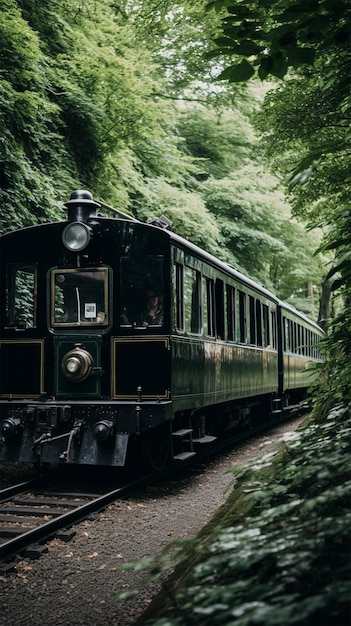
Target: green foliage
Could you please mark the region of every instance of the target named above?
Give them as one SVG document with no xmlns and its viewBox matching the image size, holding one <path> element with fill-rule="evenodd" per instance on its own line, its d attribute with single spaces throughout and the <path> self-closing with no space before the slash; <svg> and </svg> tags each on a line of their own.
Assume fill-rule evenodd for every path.
<svg viewBox="0 0 351 626">
<path fill-rule="evenodd" d="M 200 195 L 196 193 L 176 188 L 163 179 L 159 178 L 155 180 L 148 180 L 145 193 L 134 199 L 134 212 L 143 220 L 153 220 L 163 214 L 172 221 L 174 231 L 211 253 L 218 256 L 220 249 L 220 232 L 218 224 L 214 217 L 207 209 Z M 195 224 L 206 224 L 206 228 L 194 228 Z"/>
<path fill-rule="evenodd" d="M 252 163 L 246 166 L 238 168 L 234 175 L 218 180 L 210 179 L 202 185 L 202 192 L 208 208 L 217 215 L 226 249 L 232 253 L 232 263 L 255 278 L 286 300 L 298 295 L 300 290 L 305 292 L 307 282 L 311 281 L 317 286 L 320 281 L 320 270 L 317 260 L 309 257 L 305 244 L 303 227 L 291 219 L 289 207 L 284 200 L 283 194 L 277 185 L 277 179 L 265 173 L 262 168 Z M 310 245 L 315 248 L 318 244 L 318 238 L 310 234 Z M 304 305 L 309 307 L 308 312 L 312 314 L 311 304 L 305 300 Z M 318 291 L 316 290 L 316 300 L 315 305 L 318 301 Z"/>
<path fill-rule="evenodd" d="M 176 575 L 167 587 L 167 594 L 158 598 L 156 616 L 151 607 L 142 618 L 142 623 L 154 626 L 211 626 L 215 624 L 242 626 L 314 625 L 325 626 L 346 624 L 348 618 L 350 589 L 350 540 L 349 527 L 351 519 L 349 504 L 351 493 L 350 460 L 350 409 L 339 405 L 325 417 L 309 421 L 302 431 L 284 437 L 282 451 L 277 455 L 263 456 L 258 462 L 232 470 L 235 476 L 234 493 L 218 513 L 212 525 L 213 530 L 197 540 L 195 553 L 191 546 L 175 570 L 181 578 L 178 585 Z M 242 511 L 243 503 L 245 507 L 245 520 L 236 524 L 238 505 Z"/>
<path fill-rule="evenodd" d="M 271 160 L 272 166 L 279 169 L 289 181 L 294 212 L 311 223 L 319 225 L 348 202 L 350 183 L 348 147 L 350 130 L 348 118 L 351 108 L 347 108 L 348 94 L 345 62 L 324 57 L 319 60 L 315 71 L 293 77 L 283 85 L 268 95 L 262 111 L 257 118 L 260 129 L 264 129 L 266 153 Z"/>
<path fill-rule="evenodd" d="M 218 60 L 210 63 L 203 58 L 214 25 L 213 14 L 203 15 L 203 2 L 136 2 L 130 3 L 63 1 L 55 5 L 27 0 L 7 0 L 0 24 L 4 42 L 2 60 L 4 67 L 0 84 L 1 163 L 0 176 L 2 209 L 0 231 L 63 216 L 57 205 L 75 188 L 89 188 L 95 197 L 143 219 L 153 219 L 163 213 L 171 219 L 177 232 L 236 266 L 286 298 L 303 291 L 306 280 L 318 283 L 315 270 L 305 271 L 309 264 L 298 245 L 299 229 L 286 218 L 283 224 L 276 216 L 280 212 L 278 196 L 274 191 L 277 181 L 268 176 L 259 165 L 260 155 L 249 118 L 259 105 L 253 88 L 209 84 Z M 306 299 L 304 310 L 314 316 L 315 310 Z M 257 255 L 250 254 L 254 246 L 260 251 Z"/>
<path fill-rule="evenodd" d="M 182 136 L 186 139 L 185 150 L 197 160 L 197 190 L 201 195 L 208 209 L 215 217 L 220 230 L 221 248 L 218 254 L 221 259 L 232 264 L 272 290 L 285 300 L 291 300 L 293 304 L 299 303 L 301 309 L 316 319 L 318 314 L 319 285 L 321 281 L 320 258 L 313 258 L 309 252 L 319 245 L 319 235 L 308 233 L 309 246 L 306 250 L 306 234 L 302 226 L 291 218 L 290 208 L 286 202 L 278 179 L 264 170 L 261 164 L 259 146 L 248 117 L 237 109 L 219 115 L 206 106 L 182 107 L 179 127 Z M 308 281 L 315 285 L 313 298 L 306 299 L 306 288 Z"/>
<path fill-rule="evenodd" d="M 214 108 L 200 104 L 192 104 L 181 108 L 177 124 L 178 131 L 183 139 L 183 150 L 197 160 L 197 170 L 194 174 L 196 179 L 201 182 L 212 176 L 218 179 L 223 179 L 241 167 L 244 162 L 253 160 L 253 154 L 256 141 L 252 126 L 247 112 L 241 112 L 239 107 L 234 107 L 230 110 L 226 107 Z"/>
<path fill-rule="evenodd" d="M 337 49 L 341 51 L 348 51 L 350 40 L 350 6 L 346 0 L 313 0 L 303 3 L 299 0 L 272 1 L 268 0 L 243 0 L 236 2 L 229 0 L 214 0 L 207 4 L 207 11 L 214 10 L 221 15 L 226 12 L 221 21 L 221 36 L 214 40 L 218 47 L 210 56 L 242 58 L 239 63 L 232 64 L 219 75 L 219 79 L 235 82 L 249 80 L 256 72 L 263 81 L 270 75 L 281 79 L 285 77 L 289 68 L 297 69 L 306 65 L 312 65 L 320 52 Z"/>
</svg>

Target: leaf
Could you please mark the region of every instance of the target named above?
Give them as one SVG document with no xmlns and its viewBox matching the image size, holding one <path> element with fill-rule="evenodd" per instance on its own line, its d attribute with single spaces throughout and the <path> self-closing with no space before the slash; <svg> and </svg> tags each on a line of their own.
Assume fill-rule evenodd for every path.
<svg viewBox="0 0 351 626">
<path fill-rule="evenodd" d="M 232 66 L 223 71 L 218 77 L 218 80 L 227 80 L 230 82 L 238 82 L 245 81 L 249 79 L 254 75 L 255 71 L 252 65 L 247 61 L 244 58 L 238 65 Z"/>
<path fill-rule="evenodd" d="M 279 78 L 284 78 L 287 72 L 288 66 L 287 62 L 286 62 L 282 53 L 278 52 L 273 55 L 272 56 L 272 62 L 273 60 L 272 67 L 270 73 L 275 76 Z"/>
<path fill-rule="evenodd" d="M 337 265 L 332 268 L 331 268 L 326 277 L 326 281 L 338 272 L 340 272 L 343 268 L 347 268 L 349 266 L 351 270 L 351 252 L 349 251 L 348 251 L 341 257 Z"/>
<path fill-rule="evenodd" d="M 295 69 L 305 64 L 312 65 L 314 62 L 316 54 L 315 50 L 311 48 L 300 48 L 296 46 L 288 46 L 287 49 L 288 61 Z"/>
<path fill-rule="evenodd" d="M 228 37 L 220 37 L 216 39 L 215 38 L 214 41 L 219 47 L 225 46 L 223 47 L 232 47 L 234 42 L 233 41 L 233 40 Z"/>
<path fill-rule="evenodd" d="M 269 56 L 267 56 L 262 59 L 260 66 L 258 70 L 258 75 L 261 80 L 263 80 L 270 74 L 273 63 L 272 62 L 272 58 Z"/>
<path fill-rule="evenodd" d="M 227 7 L 228 5 L 228 0 L 216 0 L 206 4 L 205 9 L 206 13 L 214 9 L 218 14 L 222 9 Z"/>
<path fill-rule="evenodd" d="M 239 43 L 238 53 L 243 55 L 244 56 L 251 56 L 256 55 L 261 52 L 261 47 L 257 45 L 254 41 L 247 39 L 246 39 Z"/>
</svg>

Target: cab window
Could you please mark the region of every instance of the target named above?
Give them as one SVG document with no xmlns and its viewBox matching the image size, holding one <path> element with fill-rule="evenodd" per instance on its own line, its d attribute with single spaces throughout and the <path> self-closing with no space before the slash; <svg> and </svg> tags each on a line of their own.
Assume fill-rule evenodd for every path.
<svg viewBox="0 0 351 626">
<path fill-rule="evenodd" d="M 36 327 L 37 295 L 37 265 L 29 263 L 10 263 L 7 267 L 7 286 L 6 309 L 6 326 L 14 328 L 26 329 Z"/>
<path fill-rule="evenodd" d="M 56 327 L 79 326 L 89 327 L 94 326 L 107 326 L 109 322 L 108 305 L 108 268 L 85 269 L 72 269 L 66 270 L 56 269 L 51 272 L 51 326 Z"/>
<path fill-rule="evenodd" d="M 131 326 L 137 328 L 153 328 L 163 326 L 164 321 L 163 300 L 164 294 L 163 271 L 163 256 L 152 256 L 148 257 L 136 258 L 121 257 L 120 314 L 120 326 Z"/>
</svg>

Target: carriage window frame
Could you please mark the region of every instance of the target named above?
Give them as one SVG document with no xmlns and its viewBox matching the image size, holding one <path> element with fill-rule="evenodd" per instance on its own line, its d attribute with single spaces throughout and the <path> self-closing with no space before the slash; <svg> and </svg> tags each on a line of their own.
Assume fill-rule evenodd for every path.
<svg viewBox="0 0 351 626">
<path fill-rule="evenodd" d="M 184 266 L 183 281 L 184 307 L 184 314 L 185 330 L 192 334 L 200 335 L 202 332 L 202 328 L 201 283 L 201 275 L 199 271 L 187 265 Z"/>
<path fill-rule="evenodd" d="M 235 305 L 235 287 L 231 285 L 227 284 L 226 287 L 226 307 L 227 329 L 227 337 L 228 341 L 235 342 L 236 336 L 236 328 Z"/>
<path fill-rule="evenodd" d="M 203 297 L 205 302 L 204 309 L 204 332 L 205 336 L 213 338 L 216 332 L 216 317 L 215 319 L 216 304 L 215 283 L 213 278 L 206 277 L 205 275 L 204 280 Z"/>
<path fill-rule="evenodd" d="M 6 328 L 16 328 L 22 330 L 32 329 L 37 327 L 37 307 L 38 285 L 38 262 L 11 262 L 7 264 L 6 271 L 6 319 L 5 324 Z"/>
<path fill-rule="evenodd" d="M 174 283 L 175 287 L 174 308 L 174 322 L 176 331 L 184 332 L 184 267 L 182 263 L 176 262 L 174 264 Z"/>
<path fill-rule="evenodd" d="M 263 347 L 267 348 L 271 347 L 271 339 L 270 316 L 270 310 L 269 305 L 263 302 L 262 305 L 262 341 Z"/>
<path fill-rule="evenodd" d="M 237 305 L 237 312 L 238 316 L 237 331 L 238 336 L 237 337 L 238 343 L 247 344 L 247 295 L 242 289 L 236 289 Z"/>
<path fill-rule="evenodd" d="M 256 315 L 255 300 L 254 296 L 253 296 L 249 294 L 248 296 L 249 306 L 249 323 L 248 327 L 249 333 L 249 344 L 252 345 L 256 345 L 257 343 L 257 336 L 256 319 Z"/>
<path fill-rule="evenodd" d="M 93 328 L 97 328 L 106 330 L 110 323 L 110 311 L 109 303 L 110 299 L 109 294 L 111 268 L 104 266 L 103 267 L 75 268 L 54 268 L 49 271 L 50 281 L 50 326 L 56 330 L 62 329 Z M 74 302 L 75 307 L 74 315 L 77 319 L 65 319 L 66 316 L 74 313 L 69 311 L 62 313 L 62 321 L 58 321 L 58 312 L 60 307 L 65 306 L 63 290 L 61 286 L 66 275 L 72 277 L 71 281 L 72 283 L 70 292 L 71 298 L 70 303 Z M 84 278 L 88 279 L 88 274 L 98 274 L 103 278 L 97 278 L 101 282 L 100 289 L 102 286 L 102 299 L 100 293 L 100 302 L 97 302 L 96 294 L 89 292 L 88 282 L 84 285 Z M 77 282 L 81 281 L 81 285 L 74 286 L 74 274 L 80 277 Z M 84 288 L 88 288 L 85 296 L 81 290 Z M 95 284 L 92 281 L 90 288 Z M 78 315 L 81 319 L 78 320 Z"/>
<path fill-rule="evenodd" d="M 278 347 L 278 330 L 277 317 L 277 313 L 275 309 L 273 311 L 271 308 L 271 314 L 272 334 L 272 347 L 275 351 Z"/>
</svg>

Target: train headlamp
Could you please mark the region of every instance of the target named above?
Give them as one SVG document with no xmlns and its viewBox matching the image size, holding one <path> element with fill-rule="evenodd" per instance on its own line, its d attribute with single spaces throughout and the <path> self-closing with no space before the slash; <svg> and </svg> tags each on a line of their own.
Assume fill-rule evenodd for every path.
<svg viewBox="0 0 351 626">
<path fill-rule="evenodd" d="M 84 223 L 80 222 L 72 222 L 67 225 L 63 231 L 62 235 L 62 239 L 63 243 L 67 249 L 74 252 L 78 252 L 84 249 L 88 244 L 91 238 L 92 230 L 89 226 Z"/>
<path fill-rule="evenodd" d="M 61 362 L 61 371 L 65 378 L 71 382 L 81 382 L 87 379 L 91 372 L 93 365 L 92 356 L 85 350 L 81 348 L 75 348 L 64 355 Z"/>
</svg>

